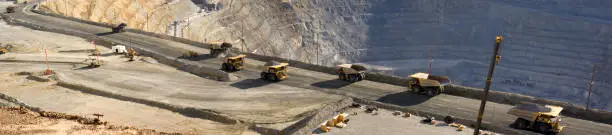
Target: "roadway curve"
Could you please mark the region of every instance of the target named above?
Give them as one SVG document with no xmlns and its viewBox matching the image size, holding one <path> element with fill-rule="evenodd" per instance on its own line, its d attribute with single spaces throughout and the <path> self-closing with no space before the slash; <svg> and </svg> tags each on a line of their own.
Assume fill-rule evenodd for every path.
<svg viewBox="0 0 612 135">
<path fill-rule="evenodd" d="M 462 97 L 447 95 L 440 95 L 432 98 L 416 95 L 406 92 L 404 87 L 368 81 L 363 81 L 351 84 L 341 81 L 336 80 L 336 76 L 328 74 L 300 69 L 290 69 L 290 78 L 277 84 L 323 91 L 328 93 L 337 94 L 374 101 L 380 102 L 384 104 L 390 104 L 416 110 L 454 116 L 467 119 L 476 119 L 476 116 L 480 101 Z M 16 19 L 52 29 L 63 29 L 72 32 L 77 36 L 102 38 L 128 45 L 129 40 L 134 47 L 145 48 L 165 55 L 178 57 L 184 52 L 188 50 L 196 50 L 204 54 L 208 53 L 208 50 L 181 43 L 129 32 L 114 34 L 103 34 L 110 32 L 109 28 L 101 27 L 33 13 L 25 8 L 21 7 L 14 13 L 6 14 L 14 19 Z M 509 128 L 508 125 L 512 123 L 516 117 L 506 114 L 507 110 L 512 106 L 488 102 L 485 114 L 484 122 L 489 124 L 489 126 L 504 130 L 508 134 L 536 134 L 528 131 L 517 130 Z M 599 135 L 610 134 L 611 125 L 566 117 L 563 123 L 567 126 L 562 134 L 569 135 Z M 259 79 L 259 69 L 252 68 L 235 73 L 242 78 L 231 85 L 233 86 L 246 89 L 265 85 L 270 83 Z M 204 58 L 193 62 L 205 65 L 219 66 L 220 60 L 212 58 Z M 259 63 L 252 60 L 252 63 Z"/>
</svg>

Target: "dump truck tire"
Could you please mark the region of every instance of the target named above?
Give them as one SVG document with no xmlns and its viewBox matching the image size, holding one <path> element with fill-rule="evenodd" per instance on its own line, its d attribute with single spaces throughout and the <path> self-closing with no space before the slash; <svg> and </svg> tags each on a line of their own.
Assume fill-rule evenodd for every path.
<svg viewBox="0 0 612 135">
<path fill-rule="evenodd" d="M 545 123 L 539 122 L 537 122 L 533 125 L 535 125 L 534 130 L 539 133 L 543 133 L 545 134 L 551 132 L 552 130 L 551 131 L 552 127 L 551 126 Z"/>
<path fill-rule="evenodd" d="M 229 68 L 226 70 L 231 71 L 235 71 L 235 68 L 233 64 L 227 64 L 227 68 Z"/>
<path fill-rule="evenodd" d="M 269 73 L 268 75 L 268 79 L 271 81 L 277 81 L 278 79 L 276 75 L 275 74 Z"/>
<path fill-rule="evenodd" d="M 227 67 L 226 63 L 223 63 L 221 69 L 222 70 L 227 71 L 228 68 Z"/>
<path fill-rule="evenodd" d="M 436 96 L 436 89 L 434 88 L 429 88 L 425 89 L 426 91 L 426 95 L 431 97 Z"/>
<path fill-rule="evenodd" d="M 261 75 L 261 79 L 266 80 L 268 79 L 265 77 L 267 77 L 266 73 L 261 72 L 263 73 L 259 74 Z"/>
<path fill-rule="evenodd" d="M 450 124 L 455 122 L 455 121 L 454 117 L 450 116 L 446 116 L 444 119 L 444 121 L 446 124 Z"/>
<path fill-rule="evenodd" d="M 519 129 L 527 129 L 527 128 L 529 121 L 525 120 L 521 118 L 517 118 L 513 124 L 514 126 L 514 128 Z"/>
</svg>

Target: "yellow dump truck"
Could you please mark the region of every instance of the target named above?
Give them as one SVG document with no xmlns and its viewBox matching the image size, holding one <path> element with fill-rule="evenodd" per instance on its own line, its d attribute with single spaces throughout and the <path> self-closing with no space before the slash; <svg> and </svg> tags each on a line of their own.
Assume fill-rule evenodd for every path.
<svg viewBox="0 0 612 135">
<path fill-rule="evenodd" d="M 261 78 L 265 80 L 274 81 L 278 81 L 285 80 L 288 76 L 288 63 L 282 63 L 274 61 L 272 61 L 265 64 L 262 72 L 261 73 Z"/>
<path fill-rule="evenodd" d="M 343 80 L 351 82 L 356 82 L 365 79 L 366 68 L 360 65 L 352 64 L 342 64 L 336 66 L 336 71 L 338 75 L 340 80 Z"/>
<path fill-rule="evenodd" d="M 7 53 L 9 51 L 7 49 L 0 47 L 0 55 L 3 54 Z"/>
<path fill-rule="evenodd" d="M 539 133 L 550 134 L 557 134 L 561 132 L 564 127 L 560 125 L 561 118 L 560 114 L 563 108 L 559 106 L 545 105 L 541 105 L 533 103 L 522 103 L 512 108 L 508 112 L 508 114 L 513 115 L 519 117 L 515 121 L 511 126 L 518 129 L 523 129 L 532 130 Z"/>
<path fill-rule="evenodd" d="M 236 71 L 242 70 L 244 67 L 245 63 L 245 59 L 246 55 L 242 54 L 235 56 L 229 56 L 223 60 L 222 67 L 221 69 L 225 71 L 231 72 Z"/>
<path fill-rule="evenodd" d="M 420 73 L 416 73 L 409 76 L 409 87 L 412 91 L 432 97 L 437 95 L 443 92 L 444 90 L 444 86 L 450 84 L 450 81 L 447 76 L 437 76 L 418 72 Z"/>
<path fill-rule="evenodd" d="M 218 56 L 220 54 L 225 53 L 229 53 L 230 49 L 232 48 L 232 44 L 225 42 L 209 42 L 210 55 L 213 56 Z"/>
</svg>

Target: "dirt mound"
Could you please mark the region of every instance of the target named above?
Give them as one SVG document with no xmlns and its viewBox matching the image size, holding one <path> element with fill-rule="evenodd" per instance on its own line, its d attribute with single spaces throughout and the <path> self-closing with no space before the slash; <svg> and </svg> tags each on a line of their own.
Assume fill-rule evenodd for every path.
<svg viewBox="0 0 612 135">
<path fill-rule="evenodd" d="M 132 127 L 111 125 L 85 125 L 89 122 L 96 119 L 56 112 L 45 112 L 35 113 L 22 107 L 0 107 L 0 134 L 5 135 L 37 134 L 48 134 L 62 133 L 72 135 L 88 134 L 91 135 L 114 135 L 118 134 L 125 135 L 137 135 L 141 134 L 154 135 L 182 135 L 182 133 L 169 133 L 159 132 L 149 129 L 140 129 Z"/>
<path fill-rule="evenodd" d="M 38 48 L 31 47 L 33 46 L 28 43 L 22 42 L 9 42 L 7 43 L 3 43 L 5 44 L 0 43 L 0 47 L 5 48 L 10 52 L 31 53 L 39 52 Z"/>
</svg>

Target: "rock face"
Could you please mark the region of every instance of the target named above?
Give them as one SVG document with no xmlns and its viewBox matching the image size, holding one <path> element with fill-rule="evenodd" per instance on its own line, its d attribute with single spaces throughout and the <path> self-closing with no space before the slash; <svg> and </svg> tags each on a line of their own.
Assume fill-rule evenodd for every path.
<svg viewBox="0 0 612 135">
<path fill-rule="evenodd" d="M 62 0 L 47 1 L 42 7 L 49 11 L 99 22 L 114 23 L 124 21 L 128 22 L 128 27 L 172 35 L 202 42 L 221 41 L 233 43 L 235 47 L 241 50 L 331 66 L 336 64 L 358 62 L 385 69 L 385 73 L 403 76 L 416 72 L 428 71 L 430 56 L 435 59 L 432 64 L 432 74 L 447 75 L 458 84 L 479 88 L 484 86 L 484 81 L 487 71 L 495 35 L 501 35 L 506 38 L 501 48 L 502 59 L 495 72 L 492 89 L 502 91 L 520 93 L 542 98 L 547 98 L 581 104 L 586 103 L 587 83 L 594 64 L 605 63 L 609 65 L 598 70 L 591 100 L 594 108 L 604 108 L 612 106 L 611 92 L 605 91 L 612 88 L 612 64 L 608 58 L 612 57 L 612 11 L 612 1 L 602 0 L 579 1 L 575 0 L 544 0 L 536 1 L 514 0 L 314 0 L 195 0 L 191 1 L 185 0 L 71 0 L 64 4 Z"/>
<path fill-rule="evenodd" d="M 44 1 L 39 7 L 40 10 L 47 12 L 52 12 L 64 15 L 86 20 L 111 24 L 126 23 L 129 28 L 141 29 L 143 30 L 162 33 L 166 32 L 168 28 L 175 20 L 179 20 L 196 12 L 199 8 L 190 1 L 182 0 L 56 0 L 52 1 Z"/>
<path fill-rule="evenodd" d="M 612 92 L 608 91 L 612 86 L 611 68 L 612 44 L 612 14 L 606 14 L 612 11 L 612 2 L 601 0 L 584 1 L 564 0 L 525 1 L 519 0 L 464 0 L 460 1 L 446 0 L 420 0 L 408 1 L 386 0 L 367 0 L 370 6 L 366 23 L 368 27 L 365 56 L 359 58 L 360 62 L 374 65 L 390 67 L 396 69 L 393 74 L 405 76 L 415 72 L 426 72 L 429 65 L 429 58 L 434 57 L 433 74 L 447 74 L 459 84 L 474 87 L 483 88 L 493 49 L 494 36 L 503 35 L 505 40 L 501 47 L 502 62 L 496 67 L 492 89 L 564 101 L 585 105 L 587 98 L 587 83 L 594 64 L 611 63 L 599 70 L 591 97 L 593 108 L 604 108 L 612 104 L 612 100 L 605 98 L 612 96 Z"/>
</svg>

